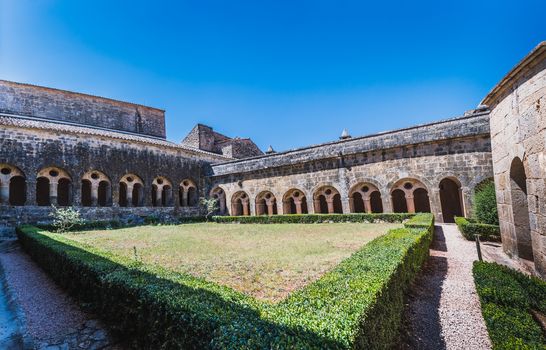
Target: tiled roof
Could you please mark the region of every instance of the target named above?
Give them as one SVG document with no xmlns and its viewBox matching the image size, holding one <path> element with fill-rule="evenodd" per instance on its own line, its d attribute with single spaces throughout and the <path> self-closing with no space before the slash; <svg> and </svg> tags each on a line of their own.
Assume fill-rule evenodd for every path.
<svg viewBox="0 0 546 350">
<path fill-rule="evenodd" d="M 120 140 L 140 143 L 169 148 L 173 150 L 182 150 L 197 156 L 201 156 L 219 161 L 224 161 L 231 160 L 232 158 L 184 145 L 176 144 L 172 142 L 159 138 L 144 136 L 127 132 L 123 132 L 96 127 L 87 126 L 79 124 L 53 121 L 30 117 L 5 114 L 0 114 L 0 125 L 3 125 L 28 129 L 37 129 L 48 130 L 66 133 L 104 137 Z"/>
</svg>

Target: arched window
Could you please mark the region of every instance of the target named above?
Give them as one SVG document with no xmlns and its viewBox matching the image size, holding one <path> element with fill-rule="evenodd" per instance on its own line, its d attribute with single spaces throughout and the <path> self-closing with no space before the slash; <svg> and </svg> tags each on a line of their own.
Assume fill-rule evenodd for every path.
<svg viewBox="0 0 546 350">
<path fill-rule="evenodd" d="M 277 215 L 277 204 L 275 196 L 269 191 L 262 191 L 256 198 L 255 208 L 256 210 L 256 215 Z"/>
<path fill-rule="evenodd" d="M 159 207 L 168 207 L 172 206 L 172 187 L 171 183 L 167 178 L 163 177 L 156 177 L 152 183 L 152 205 Z"/>
<path fill-rule="evenodd" d="M 72 183 L 71 178 L 65 170 L 54 167 L 50 167 L 42 169 L 38 172 L 37 181 L 36 196 L 37 204 L 45 206 L 50 205 L 67 206 L 71 205 L 72 199 Z"/>
<path fill-rule="evenodd" d="M 22 171 L 16 167 L 8 164 L 0 164 L 0 204 L 9 204 L 15 206 L 21 206 L 25 204 L 26 200 L 26 179 Z"/>
<path fill-rule="evenodd" d="M 83 175 L 82 180 L 82 191 L 81 196 L 82 206 L 110 206 L 112 202 L 111 199 L 111 186 L 110 179 L 102 172 L 94 170 Z"/>
<path fill-rule="evenodd" d="M 119 207 L 128 207 L 132 206 L 137 207 L 143 205 L 143 200 L 144 190 L 143 183 L 142 179 L 138 176 L 134 174 L 125 174 L 121 179 L 119 183 L 120 188 L 119 193 Z"/>
<path fill-rule="evenodd" d="M 341 197 L 338 191 L 334 187 L 330 186 L 324 186 L 316 190 L 314 194 L 313 194 L 315 213 L 326 213 L 330 214 L 337 213 L 342 213 Z"/>
<path fill-rule="evenodd" d="M 179 186 L 179 197 L 180 203 L 179 203 L 181 207 L 195 207 L 199 205 L 199 201 L 197 189 L 195 182 L 189 179 L 184 179 Z"/>
<path fill-rule="evenodd" d="M 423 183 L 418 180 L 411 178 L 405 178 L 396 182 L 391 190 L 391 196 L 393 211 L 399 213 L 407 212 L 411 213 L 420 212 L 430 212 L 430 203 L 428 195 L 428 191 Z"/>
<path fill-rule="evenodd" d="M 306 197 L 304 194 L 304 192 L 298 189 L 289 189 L 285 194 L 283 198 L 283 214 L 307 214 L 308 212 Z"/>
<path fill-rule="evenodd" d="M 359 183 L 352 187 L 349 193 L 349 199 L 350 209 L 352 213 L 379 213 L 383 212 L 383 209 L 381 199 L 381 195 L 379 191 L 375 185 L 368 183 Z"/>
<path fill-rule="evenodd" d="M 246 216 L 250 215 L 250 204 L 249 197 L 245 191 L 239 191 L 232 196 L 231 205 L 232 209 L 231 214 L 233 216 L 238 216 L 242 215 Z"/>
<path fill-rule="evenodd" d="M 226 197 L 225 193 L 223 189 L 219 187 L 216 187 L 212 189 L 210 193 L 210 197 L 216 199 L 218 203 L 218 211 L 220 215 L 222 215 L 226 214 Z"/>
</svg>

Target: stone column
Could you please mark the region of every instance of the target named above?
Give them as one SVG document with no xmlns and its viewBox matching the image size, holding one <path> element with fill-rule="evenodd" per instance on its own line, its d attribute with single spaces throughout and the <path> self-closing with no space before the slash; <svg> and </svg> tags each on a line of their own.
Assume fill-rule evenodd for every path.
<svg viewBox="0 0 546 350">
<path fill-rule="evenodd" d="M 9 178 L 7 181 L 3 181 L 0 185 L 0 204 L 9 204 Z"/>
<path fill-rule="evenodd" d="M 56 206 L 58 205 L 58 197 L 57 199 L 58 193 L 58 182 L 56 181 L 50 180 L 49 187 L 50 204 Z"/>
<path fill-rule="evenodd" d="M 364 199 L 363 200 L 366 214 L 367 213 L 372 213 L 371 202 L 370 198 L 368 197 Z"/>
<path fill-rule="evenodd" d="M 132 201 L 133 191 L 133 184 L 127 184 L 126 195 L 127 208 L 128 207 L 132 207 L 133 205 Z"/>
<path fill-rule="evenodd" d="M 98 205 L 98 190 L 99 184 L 96 182 L 92 182 L 91 185 L 91 206 L 93 207 L 97 207 Z"/>
<path fill-rule="evenodd" d="M 408 211 L 408 213 L 415 213 L 415 211 L 414 198 L 412 194 L 411 195 L 406 193 L 405 197 Z"/>
<path fill-rule="evenodd" d="M 273 207 L 274 203 L 272 202 L 266 202 L 268 214 L 270 216 L 274 215 L 274 209 Z"/>
<path fill-rule="evenodd" d="M 182 190 L 182 205 L 183 207 L 187 207 L 188 205 L 188 191 L 187 189 L 183 187 Z"/>
<path fill-rule="evenodd" d="M 219 198 L 219 204 L 220 212 L 223 214 L 225 214 L 226 210 L 226 204 L 225 199 L 221 198 Z"/>
<path fill-rule="evenodd" d="M 249 208 L 249 202 L 248 200 L 246 201 L 242 201 L 242 207 L 243 213 L 241 213 L 245 216 L 246 216 L 250 215 Z"/>
<path fill-rule="evenodd" d="M 314 213 L 319 213 L 321 208 L 320 207 L 320 199 L 314 199 L 313 203 L 314 203 L 313 207 L 314 211 Z"/>
<path fill-rule="evenodd" d="M 163 191 L 163 187 L 156 187 L 156 197 L 155 206 L 160 207 L 162 206 L 162 199 Z"/>
<path fill-rule="evenodd" d="M 302 214 L 302 200 L 300 199 L 294 199 L 294 201 L 296 209 L 296 214 Z"/>
<path fill-rule="evenodd" d="M 329 214 L 333 214 L 334 212 L 334 207 L 333 198 L 330 198 L 326 199 L 326 200 L 328 208 L 328 212 Z"/>
<path fill-rule="evenodd" d="M 354 205 L 354 199 L 353 197 L 349 197 L 349 208 L 351 213 L 354 213 L 355 212 Z"/>
</svg>

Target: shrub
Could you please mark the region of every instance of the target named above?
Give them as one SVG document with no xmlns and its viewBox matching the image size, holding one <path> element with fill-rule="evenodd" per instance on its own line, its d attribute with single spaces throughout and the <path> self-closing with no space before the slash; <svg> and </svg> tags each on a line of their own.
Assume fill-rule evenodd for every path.
<svg viewBox="0 0 546 350">
<path fill-rule="evenodd" d="M 276 223 L 327 223 L 332 222 L 336 223 L 341 222 L 369 223 L 378 222 L 402 222 L 415 216 L 415 214 L 403 213 L 379 213 L 375 214 L 361 213 L 355 213 L 351 214 L 297 214 L 277 215 L 269 216 L 265 215 L 261 216 L 214 216 L 213 221 L 220 223 L 263 224 Z"/>
<path fill-rule="evenodd" d="M 534 277 L 529 277 L 517 271 L 494 263 L 480 262 L 475 262 L 473 268 L 474 279 L 482 307 L 482 311 L 491 341 L 494 349 L 545 349 L 546 339 L 539 324 L 535 321 L 529 310 L 534 309 L 543 313 L 546 301 L 546 282 Z"/>
<path fill-rule="evenodd" d="M 53 205 L 53 210 L 50 214 L 53 218 L 52 226 L 56 232 L 62 233 L 68 231 L 72 229 L 76 226 L 80 226 L 84 224 L 84 220 L 82 219 L 78 210 L 72 207 L 62 208 L 58 208 Z"/>
<path fill-rule="evenodd" d="M 485 224 L 495 225 L 499 225 L 499 222 L 497 208 L 496 193 L 494 183 L 493 181 L 487 181 L 487 182 L 478 187 L 474 195 L 474 215 L 479 222 Z"/>
<path fill-rule="evenodd" d="M 469 221 L 471 220 L 461 217 L 455 217 L 455 222 L 464 237 L 468 240 L 475 240 L 475 235 L 478 234 L 480 235 L 480 240 L 499 241 L 501 240 L 500 231 L 500 227 L 496 225 L 483 224 Z"/>
<path fill-rule="evenodd" d="M 45 232 L 28 225 L 17 229 L 22 246 L 54 279 L 71 293 L 87 303 L 116 331 L 132 341 L 131 347 L 142 348 L 286 349 L 315 349 L 384 348 L 397 342 L 402 314 L 404 293 L 426 258 L 432 237 L 433 216 L 428 214 L 414 219 L 421 224 L 428 218 L 428 226 L 424 228 L 411 227 L 396 229 L 372 241 L 316 281 L 297 291 L 278 304 L 262 302 L 228 288 L 191 276 L 144 264 L 136 260 L 123 258 L 71 240 L 66 236 Z"/>
</svg>

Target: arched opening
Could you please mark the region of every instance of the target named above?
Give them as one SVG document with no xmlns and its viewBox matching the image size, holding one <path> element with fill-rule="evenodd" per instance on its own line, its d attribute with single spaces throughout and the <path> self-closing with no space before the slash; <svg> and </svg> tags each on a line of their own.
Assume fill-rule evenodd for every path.
<svg viewBox="0 0 546 350">
<path fill-rule="evenodd" d="M 269 191 L 264 191 L 259 194 L 256 198 L 255 208 L 256 210 L 256 215 L 277 215 L 277 204 L 275 196 Z"/>
<path fill-rule="evenodd" d="M 407 213 L 408 209 L 404 191 L 400 189 L 395 189 L 391 194 L 392 199 L 393 211 L 395 213 Z"/>
<path fill-rule="evenodd" d="M 442 210 L 443 221 L 446 223 L 451 223 L 455 222 L 455 216 L 463 217 L 463 211 L 461 197 L 461 187 L 459 183 L 449 178 L 446 178 L 441 181 L 439 185 L 440 193 L 440 198 Z"/>
<path fill-rule="evenodd" d="M 143 187 L 140 183 L 136 183 L 133 185 L 132 194 L 132 206 L 134 207 L 138 207 L 142 206 L 143 194 Z"/>
<path fill-rule="evenodd" d="M 38 206 L 48 206 L 51 204 L 50 197 L 50 192 L 49 188 L 50 186 L 50 182 L 48 178 L 44 177 L 39 177 L 37 178 L 36 187 L 36 201 Z"/>
<path fill-rule="evenodd" d="M 14 206 L 23 206 L 26 201 L 26 179 L 22 176 L 15 176 L 10 179 L 9 190 L 9 203 Z"/>
<path fill-rule="evenodd" d="M 527 188 L 527 178 L 523 162 L 517 157 L 512 160 L 510 171 L 510 182 L 511 204 L 513 221 L 517 245 L 517 253 L 520 258 L 532 261 L 534 260 L 528 207 Z"/>
<path fill-rule="evenodd" d="M 122 207 L 127 207 L 127 184 L 124 182 L 120 182 L 119 185 L 119 206 Z"/>
<path fill-rule="evenodd" d="M 246 216 L 250 215 L 250 203 L 249 196 L 243 191 L 239 191 L 232 196 L 232 211 L 231 215 L 234 216 L 242 216 L 240 215 Z"/>
<path fill-rule="evenodd" d="M 431 211 L 429 198 L 427 190 L 423 188 L 417 188 L 413 193 L 415 209 L 415 212 L 420 213 L 427 213 Z"/>
<path fill-rule="evenodd" d="M 171 200 L 171 196 L 172 190 L 170 186 L 169 185 L 165 185 L 164 187 L 163 185 L 162 196 L 162 200 L 161 205 L 164 207 L 170 206 Z"/>
<path fill-rule="evenodd" d="M 71 181 L 67 178 L 63 178 L 59 180 L 58 184 L 57 197 L 57 201 L 59 206 L 69 206 L 71 203 Z"/>
<path fill-rule="evenodd" d="M 98 205 L 102 207 L 110 206 L 111 204 L 111 190 L 110 183 L 104 180 L 99 182 L 98 191 Z"/>
<path fill-rule="evenodd" d="M 197 189 L 195 182 L 189 179 L 185 179 L 180 183 L 179 190 L 179 203 L 181 207 L 194 207 L 198 206 L 199 202 L 198 194 Z"/>
<path fill-rule="evenodd" d="M 82 181 L 81 196 L 81 200 L 82 206 L 87 207 L 93 206 L 92 205 L 92 200 L 91 196 L 92 186 L 91 181 L 84 179 Z"/>
<path fill-rule="evenodd" d="M 157 200 L 157 195 L 158 189 L 156 185 L 154 184 L 152 185 L 151 194 L 152 202 L 152 206 L 156 207 L 158 205 Z"/>
<path fill-rule="evenodd" d="M 353 203 L 353 213 L 365 213 L 365 207 L 363 198 L 361 193 L 359 192 L 355 192 L 352 197 Z"/>
<path fill-rule="evenodd" d="M 302 190 L 296 189 L 291 189 L 286 192 L 283 198 L 283 214 L 307 214 L 308 212 L 306 198 Z"/>
<path fill-rule="evenodd" d="M 143 205 L 144 193 L 143 181 L 137 175 L 131 174 L 127 174 L 122 177 L 119 184 L 120 186 L 118 202 L 120 207 L 141 206 Z"/>
<path fill-rule="evenodd" d="M 334 187 L 330 186 L 324 186 L 315 191 L 314 196 L 314 203 L 315 213 L 331 214 L 336 213 L 341 213 L 343 212 L 342 208 L 341 197 L 338 191 Z"/>
<path fill-rule="evenodd" d="M 383 213 L 383 207 L 382 202 L 381 195 L 379 191 L 375 191 L 370 194 L 370 202 L 372 213 Z"/>
<path fill-rule="evenodd" d="M 152 205 L 159 207 L 165 207 L 172 206 L 172 189 L 171 182 L 167 178 L 163 177 L 158 177 L 153 180 L 152 185 L 152 193 L 151 191 L 152 199 Z"/>
<path fill-rule="evenodd" d="M 210 197 L 216 199 L 218 207 L 218 213 L 223 216 L 226 212 L 226 197 L 225 193 L 222 188 L 218 187 L 217 187 L 210 191 L 211 194 Z"/>
</svg>

